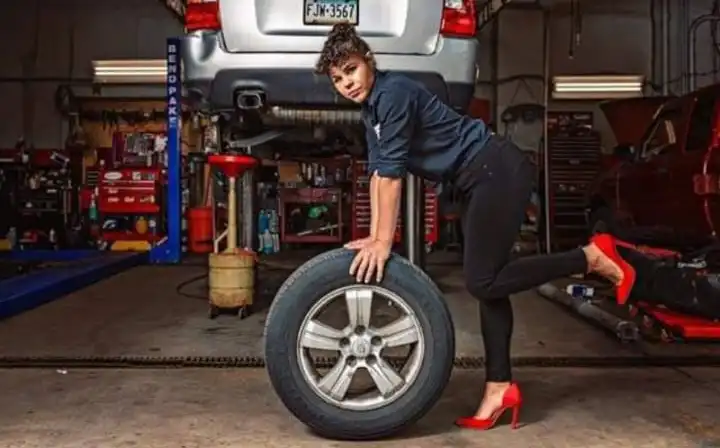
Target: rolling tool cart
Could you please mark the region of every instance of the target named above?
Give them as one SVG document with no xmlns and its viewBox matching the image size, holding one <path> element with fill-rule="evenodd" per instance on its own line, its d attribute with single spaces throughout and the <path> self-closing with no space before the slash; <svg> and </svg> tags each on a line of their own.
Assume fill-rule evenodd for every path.
<svg viewBox="0 0 720 448">
<path fill-rule="evenodd" d="M 344 242 L 344 225 L 343 212 L 345 205 L 342 189 L 338 188 L 281 188 L 279 192 L 279 205 L 281 221 L 280 232 L 280 238 L 283 243 L 335 243 L 339 244 Z"/>
<path fill-rule="evenodd" d="M 148 250 L 158 242 L 164 238 L 164 223 L 163 216 L 165 177 L 160 168 L 134 167 L 103 170 L 101 174 L 98 198 L 99 221 L 103 223 L 100 238 L 103 243 L 113 250 Z"/>
<path fill-rule="evenodd" d="M 59 152 L 51 150 L 33 150 L 32 155 L 25 157 L 22 149 L 16 156 L 17 163 L 4 166 L 9 184 L 7 193 L 12 199 L 11 208 L 15 215 L 13 225 L 17 239 L 17 249 L 58 249 L 65 246 L 71 216 L 74 190 L 71 173 L 68 166 L 69 158 Z"/>
<path fill-rule="evenodd" d="M 113 160 L 109 167 L 105 164 L 100 173 L 100 184 L 98 190 L 97 204 L 99 213 L 99 220 L 102 224 L 100 240 L 114 250 L 134 250 L 145 251 L 149 250 L 165 237 L 165 225 L 164 218 L 166 175 L 166 138 L 163 134 L 142 132 L 123 133 L 117 132 L 114 136 Z"/>
<path fill-rule="evenodd" d="M 279 216 L 279 241 L 284 244 L 343 244 L 349 233 L 348 224 L 350 220 L 349 199 L 350 188 L 348 180 L 350 160 L 346 157 L 321 159 L 303 158 L 292 161 L 283 161 L 278 164 L 277 212 Z"/>
</svg>

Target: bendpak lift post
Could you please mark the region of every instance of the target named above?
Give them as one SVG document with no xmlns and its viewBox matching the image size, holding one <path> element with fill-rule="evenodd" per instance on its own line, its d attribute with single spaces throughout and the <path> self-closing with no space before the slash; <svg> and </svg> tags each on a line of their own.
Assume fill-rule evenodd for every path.
<svg viewBox="0 0 720 448">
<path fill-rule="evenodd" d="M 181 262 L 181 147 L 182 85 L 180 75 L 180 38 L 171 38 L 166 41 L 167 75 L 166 79 L 168 152 L 166 218 L 168 228 L 167 237 L 148 253 L 131 253 L 103 252 L 96 250 L 38 250 L 12 251 L 0 255 L 0 260 L 4 259 L 13 262 L 33 262 L 41 266 L 26 274 L 15 276 L 0 282 L 0 320 L 34 308 L 147 261 L 157 264 L 173 264 Z M 54 263 L 53 267 L 42 267 L 42 263 Z"/>
<path fill-rule="evenodd" d="M 150 262 L 156 264 L 175 264 L 180 262 L 181 258 L 181 161 L 182 89 L 180 53 L 181 43 L 180 38 L 168 38 L 166 46 L 166 61 L 167 65 L 166 86 L 166 122 L 167 141 L 166 150 L 168 154 L 167 161 L 167 186 L 166 209 L 167 237 L 158 245 L 150 250 Z"/>
</svg>

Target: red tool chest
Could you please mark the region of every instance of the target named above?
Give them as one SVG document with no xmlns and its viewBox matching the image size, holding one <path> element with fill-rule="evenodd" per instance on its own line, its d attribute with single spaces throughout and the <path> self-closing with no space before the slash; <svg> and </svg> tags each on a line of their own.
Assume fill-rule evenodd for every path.
<svg viewBox="0 0 720 448">
<path fill-rule="evenodd" d="M 125 167 L 113 169 L 104 169 L 100 171 L 98 190 L 98 211 L 101 216 L 116 215 L 146 216 L 155 221 L 157 228 L 162 220 L 162 207 L 164 187 L 164 174 L 160 168 L 150 167 Z M 102 231 L 105 241 L 124 239 L 156 240 L 161 236 L 156 233 L 141 235 L 136 235 L 126 232 Z"/>
<path fill-rule="evenodd" d="M 367 173 L 367 162 L 359 162 L 355 161 L 353 165 L 353 181 L 352 226 L 352 239 L 358 239 L 368 236 L 370 228 L 371 218 L 371 213 L 369 191 L 369 177 Z M 439 234 L 438 201 L 437 194 L 435 188 L 429 185 L 425 189 L 425 244 L 430 247 L 437 243 Z M 402 213 L 398 221 L 398 229 L 396 232 L 395 241 L 400 243 L 402 232 Z"/>
<path fill-rule="evenodd" d="M 162 192 L 162 174 L 161 169 L 138 167 L 136 168 L 122 168 L 105 170 L 101 172 L 98 209 L 101 213 L 114 214 L 160 214 L 160 199 Z"/>
</svg>

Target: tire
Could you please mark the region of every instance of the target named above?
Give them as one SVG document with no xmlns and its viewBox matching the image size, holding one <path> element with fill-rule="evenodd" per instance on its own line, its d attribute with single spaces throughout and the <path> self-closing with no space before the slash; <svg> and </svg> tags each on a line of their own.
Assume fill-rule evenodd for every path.
<svg viewBox="0 0 720 448">
<path fill-rule="evenodd" d="M 265 353 L 267 370 L 276 394 L 291 413 L 317 434 L 325 438 L 341 440 L 370 440 L 388 437 L 412 425 L 432 408 L 441 396 L 450 378 L 455 352 L 454 328 L 449 310 L 439 289 L 425 273 L 400 256 L 393 254 L 387 264 L 383 281 L 376 285 L 402 298 L 419 325 L 419 336 L 423 342 L 424 354 L 417 363 L 415 379 L 396 393 L 397 398 L 385 405 L 368 410 L 348 409 L 327 400 L 316 391 L 303 374 L 301 352 L 298 348 L 299 334 L 306 318 L 323 297 L 338 289 L 359 286 L 347 272 L 355 252 L 343 249 L 336 249 L 315 257 L 296 270 L 279 289 L 267 317 L 265 332 Z"/>
</svg>

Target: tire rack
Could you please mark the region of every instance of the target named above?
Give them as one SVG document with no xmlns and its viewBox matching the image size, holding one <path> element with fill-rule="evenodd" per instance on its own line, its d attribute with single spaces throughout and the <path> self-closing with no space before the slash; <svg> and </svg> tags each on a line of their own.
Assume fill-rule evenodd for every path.
<svg viewBox="0 0 720 448">
<path fill-rule="evenodd" d="M 352 168 L 353 184 L 352 207 L 352 239 L 358 239 L 368 236 L 370 228 L 371 216 L 369 190 L 369 177 L 367 174 L 367 162 L 361 162 L 355 161 Z M 426 186 L 425 191 L 425 244 L 428 251 L 437 243 L 439 234 L 438 209 L 438 204 L 437 194 L 435 188 L 431 186 Z M 402 212 L 398 222 L 398 228 L 395 235 L 395 239 L 396 243 L 401 242 L 402 234 Z"/>
<path fill-rule="evenodd" d="M 549 202 L 546 207 L 549 214 L 551 244 L 553 249 L 563 249 L 573 247 L 583 243 L 587 237 L 587 226 L 585 212 L 587 190 L 601 169 L 601 135 L 595 130 L 580 130 L 560 130 L 549 134 L 548 150 L 549 170 Z"/>
</svg>

